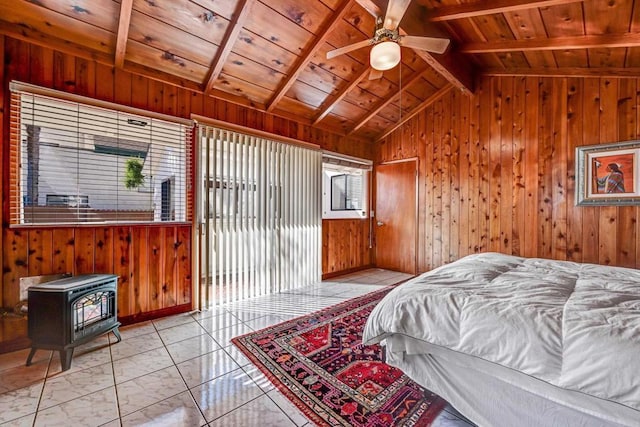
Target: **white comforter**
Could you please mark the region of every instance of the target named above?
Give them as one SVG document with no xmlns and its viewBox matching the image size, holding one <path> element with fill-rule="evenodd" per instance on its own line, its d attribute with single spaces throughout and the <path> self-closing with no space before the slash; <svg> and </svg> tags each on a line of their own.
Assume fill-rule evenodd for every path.
<svg viewBox="0 0 640 427">
<path fill-rule="evenodd" d="M 494 253 L 485 253 L 467 257 L 424 274 L 394 289 L 373 310 L 365 326 L 363 341 L 368 344 L 379 342 L 392 334 L 400 334 L 477 357 L 524 373 L 554 385 L 620 403 L 640 411 L 640 270 L 518 257 Z"/>
</svg>

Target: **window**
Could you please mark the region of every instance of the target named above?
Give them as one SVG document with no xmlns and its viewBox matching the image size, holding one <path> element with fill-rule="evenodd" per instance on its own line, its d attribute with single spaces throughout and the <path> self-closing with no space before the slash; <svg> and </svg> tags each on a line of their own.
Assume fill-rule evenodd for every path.
<svg viewBox="0 0 640 427">
<path fill-rule="evenodd" d="M 88 103 L 77 102 L 71 95 L 12 82 L 11 115 L 11 177 L 10 204 L 12 225 L 51 224 L 121 223 L 187 221 L 187 191 L 189 184 L 191 128 L 187 121 L 177 122 L 171 119 L 133 109 L 119 110 L 116 105 L 99 102 L 76 97 Z"/>
<path fill-rule="evenodd" d="M 324 153 L 323 158 L 323 218 L 328 219 L 353 218 L 366 218 L 368 210 L 368 185 L 371 163 L 365 160 L 346 158 L 335 155 L 328 155 Z"/>
<path fill-rule="evenodd" d="M 362 174 L 345 174 L 335 175 L 331 177 L 331 185 L 330 189 L 331 193 L 331 211 L 339 211 L 360 210 L 364 209 L 362 197 Z"/>
</svg>

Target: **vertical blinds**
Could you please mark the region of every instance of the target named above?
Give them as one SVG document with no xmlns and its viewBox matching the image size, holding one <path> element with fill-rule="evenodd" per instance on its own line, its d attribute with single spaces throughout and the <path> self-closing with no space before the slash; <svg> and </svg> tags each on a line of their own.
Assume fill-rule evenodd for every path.
<svg viewBox="0 0 640 427">
<path fill-rule="evenodd" d="M 299 287 L 317 282 L 321 275 L 321 186 L 322 157 L 320 152 L 208 126 L 201 126 L 199 130 L 200 156 L 200 219 L 203 229 L 201 235 L 201 307 L 225 303 Z"/>
<path fill-rule="evenodd" d="M 189 217 L 187 201 L 191 163 L 190 158 L 191 126 L 144 115 L 13 89 L 11 95 L 11 161 L 10 219 L 12 224 L 34 224 L 187 221 Z"/>
</svg>

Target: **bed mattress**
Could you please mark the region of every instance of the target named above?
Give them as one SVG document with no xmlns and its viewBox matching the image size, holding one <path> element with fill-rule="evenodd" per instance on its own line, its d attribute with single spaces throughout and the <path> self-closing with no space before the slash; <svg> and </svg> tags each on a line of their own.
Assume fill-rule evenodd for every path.
<svg viewBox="0 0 640 427">
<path fill-rule="evenodd" d="M 368 344 L 383 341 L 388 346 L 389 362 L 398 365 L 410 361 L 413 355 L 433 355 L 461 366 L 467 366 L 518 387 L 580 411 L 589 411 L 593 416 L 625 425 L 640 425 L 640 271 L 632 269 L 519 257 L 493 253 L 483 253 L 469 256 L 426 273 L 394 289 L 373 310 L 365 327 L 363 339 Z M 433 385 L 422 384 L 436 392 Z"/>
</svg>

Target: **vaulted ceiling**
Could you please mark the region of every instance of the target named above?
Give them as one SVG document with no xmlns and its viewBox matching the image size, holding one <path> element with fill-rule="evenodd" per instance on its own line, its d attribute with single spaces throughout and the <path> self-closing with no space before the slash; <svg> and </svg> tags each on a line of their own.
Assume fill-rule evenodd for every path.
<svg viewBox="0 0 640 427">
<path fill-rule="evenodd" d="M 344 134 L 370 139 L 382 137 L 451 88 L 472 93 L 478 74 L 490 74 L 560 76 L 567 75 L 640 75 L 640 6 L 634 1 L 606 0 L 479 0 L 412 0 L 398 28 L 401 34 L 450 38 L 451 46 L 443 55 L 402 47 L 401 65 L 383 73 L 382 78 L 370 80 L 369 46 L 327 60 L 327 51 L 372 38 L 376 16 L 385 15 L 387 0 L 0 0 L 0 33 L 221 98 Z"/>
</svg>

